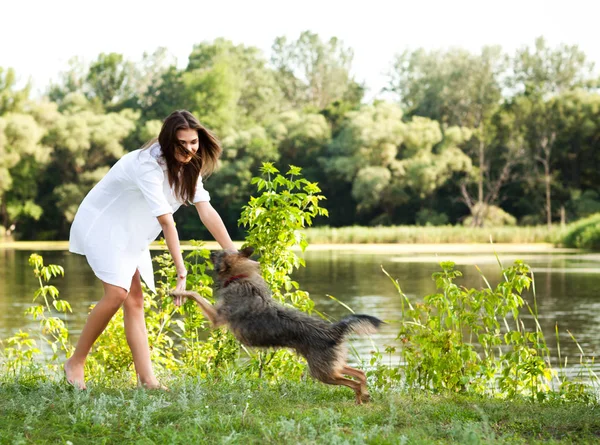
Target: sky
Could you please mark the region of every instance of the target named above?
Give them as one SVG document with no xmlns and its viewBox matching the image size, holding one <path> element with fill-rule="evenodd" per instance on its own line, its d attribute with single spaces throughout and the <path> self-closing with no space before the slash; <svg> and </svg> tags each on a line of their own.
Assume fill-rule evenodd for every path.
<svg viewBox="0 0 600 445">
<path fill-rule="evenodd" d="M 77 56 L 89 63 L 101 53 L 117 52 L 134 61 L 139 61 L 144 52 L 152 52 L 159 47 L 166 47 L 180 67 L 184 67 L 194 44 L 224 37 L 238 44 L 259 47 L 268 58 L 273 40 L 280 35 L 295 41 L 304 30 L 315 32 L 324 40 L 336 36 L 354 50 L 353 73 L 357 81 L 366 83 L 369 97 L 374 97 L 387 83 L 387 75 L 395 54 L 419 48 L 434 49 L 462 47 L 477 53 L 484 45 L 499 44 L 511 55 L 517 48 L 532 44 L 537 36 L 544 36 L 552 47 L 562 43 L 578 45 L 596 65 L 600 68 L 600 49 L 598 29 L 600 2 L 593 0 L 582 1 L 526 0 L 515 1 L 469 0 L 389 0 L 347 1 L 329 0 L 219 0 L 207 1 L 105 0 L 101 1 L 71 0 L 0 0 L 0 67 L 13 67 L 22 85 L 31 79 L 36 94 L 42 93 L 68 66 L 68 59 Z"/>
</svg>

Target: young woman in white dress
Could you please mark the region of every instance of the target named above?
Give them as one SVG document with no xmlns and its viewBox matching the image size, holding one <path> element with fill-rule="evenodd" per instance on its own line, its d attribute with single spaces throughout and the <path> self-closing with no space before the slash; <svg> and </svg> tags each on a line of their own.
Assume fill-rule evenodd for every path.
<svg viewBox="0 0 600 445">
<path fill-rule="evenodd" d="M 182 110 L 174 112 L 165 119 L 158 138 L 139 149 L 124 155 L 82 201 L 72 225 L 70 235 L 70 251 L 84 255 L 95 274 L 103 282 L 104 294 L 89 315 L 72 356 L 65 362 L 64 369 L 67 381 L 79 389 L 85 389 L 84 364 L 93 344 L 119 308 L 123 307 L 125 333 L 139 381 L 145 388 L 161 388 L 152 368 L 144 315 L 141 277 L 151 290 L 155 291 L 152 265 L 148 246 L 162 231 L 178 274 L 176 290 L 186 290 L 186 274 L 177 231 L 172 215 L 182 204 L 193 203 L 201 220 L 223 249 L 236 249 L 219 215 L 211 205 L 209 193 L 203 188 L 202 176 L 208 176 L 215 168 L 222 149 L 217 140 L 189 111 Z"/>
</svg>

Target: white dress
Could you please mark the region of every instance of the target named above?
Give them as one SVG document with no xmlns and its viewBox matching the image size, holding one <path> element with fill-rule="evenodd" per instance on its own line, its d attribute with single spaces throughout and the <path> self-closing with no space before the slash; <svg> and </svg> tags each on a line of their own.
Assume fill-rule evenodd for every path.
<svg viewBox="0 0 600 445">
<path fill-rule="evenodd" d="M 121 287 L 129 291 L 133 275 L 137 269 L 148 287 L 155 292 L 154 274 L 148 245 L 162 232 L 157 216 L 174 212 L 183 204 L 176 197 L 169 184 L 166 164 L 162 158 L 160 147 L 157 143 L 148 148 L 136 150 L 125 155 L 113 166 L 107 174 L 86 196 L 79 207 L 70 230 L 69 251 L 84 255 L 97 277 L 104 282 Z M 201 177 L 199 177 L 193 203 L 211 200 L 208 192 L 204 190 Z"/>
</svg>

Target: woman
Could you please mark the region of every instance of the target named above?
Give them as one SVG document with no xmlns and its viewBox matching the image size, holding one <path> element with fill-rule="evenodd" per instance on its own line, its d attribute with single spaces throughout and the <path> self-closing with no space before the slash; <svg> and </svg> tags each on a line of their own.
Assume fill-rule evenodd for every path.
<svg viewBox="0 0 600 445">
<path fill-rule="evenodd" d="M 190 202 L 195 205 L 201 220 L 223 249 L 235 249 L 221 218 L 209 203 L 209 194 L 203 189 L 202 178 L 214 171 L 222 149 L 213 135 L 201 125 L 191 113 L 185 110 L 174 112 L 166 118 L 157 140 L 152 141 L 143 148 L 124 155 L 89 193 L 80 205 L 70 231 L 70 251 L 84 255 L 95 274 L 102 282 L 105 294 L 90 313 L 73 354 L 65 363 L 64 368 L 67 381 L 77 388 L 85 389 L 84 364 L 91 347 L 118 309 L 123 306 L 125 332 L 139 381 L 145 388 L 162 388 L 153 372 L 144 317 L 141 277 L 150 289 L 155 291 L 151 259 L 148 246 L 162 231 L 177 271 L 177 290 L 186 290 L 186 273 L 173 214 L 182 205 Z M 175 303 L 181 305 L 179 298 Z"/>
</svg>

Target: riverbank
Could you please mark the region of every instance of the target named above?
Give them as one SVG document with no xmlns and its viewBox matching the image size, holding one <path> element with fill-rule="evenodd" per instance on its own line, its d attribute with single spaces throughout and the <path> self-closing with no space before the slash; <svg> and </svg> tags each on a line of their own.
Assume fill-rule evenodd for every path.
<svg viewBox="0 0 600 445">
<path fill-rule="evenodd" d="M 0 443 L 99 443 L 258 443 L 350 443 L 354 444 L 373 443 L 397 444 L 404 443 L 515 443 L 519 444 L 550 443 L 597 443 L 600 433 L 599 406 L 582 403 L 512 401 L 454 395 L 435 395 L 420 391 L 406 392 L 397 388 L 382 390 L 372 389 L 372 403 L 360 406 L 355 405 L 353 396 L 347 388 L 327 386 L 310 380 L 299 382 L 284 381 L 274 385 L 259 379 L 232 381 L 213 379 L 180 378 L 169 383 L 170 392 L 120 388 L 91 388 L 83 392 L 75 391 L 64 384 L 49 383 L 26 386 L 11 384 L 0 385 Z"/>
<path fill-rule="evenodd" d="M 304 230 L 311 249 L 315 249 L 320 245 L 335 245 L 347 250 L 348 246 L 364 245 L 366 249 L 373 249 L 370 245 L 382 245 L 386 251 L 392 246 L 415 245 L 411 248 L 398 247 L 399 251 L 429 252 L 433 246 L 452 252 L 468 249 L 475 252 L 480 251 L 478 245 L 489 245 L 491 241 L 501 249 L 504 243 L 517 246 L 539 245 L 539 247 L 518 247 L 518 249 L 548 249 L 559 244 L 567 229 L 560 226 L 554 226 L 550 229 L 546 226 L 502 227 L 486 228 L 473 228 L 458 226 L 390 226 L 368 227 L 356 226 L 335 228 L 324 226 L 322 227 L 311 227 Z M 68 241 L 13 241 L 0 238 L 0 249 L 39 250 L 68 250 Z M 206 243 L 208 249 L 217 249 L 218 245 L 213 240 Z M 152 249 L 160 249 L 159 242 L 153 242 Z M 360 250 L 364 247 L 351 247 L 355 250 Z M 237 246 L 241 245 L 243 241 L 237 241 Z"/>
<path fill-rule="evenodd" d="M 329 250 L 336 250 L 351 251 L 359 253 L 395 253 L 399 254 L 424 253 L 491 253 L 496 252 L 533 253 L 544 253 L 548 252 L 561 253 L 577 252 L 577 249 L 555 247 L 552 243 L 488 243 L 422 243 L 418 244 L 410 243 L 313 243 L 309 244 L 308 250 L 312 251 Z M 0 250 L 54 251 L 59 250 L 68 250 L 68 241 L 14 241 L 12 242 L 0 242 Z M 211 250 L 220 249 L 219 245 L 214 241 L 204 242 L 205 247 Z M 156 242 L 150 245 L 151 250 L 167 250 L 166 245 Z M 181 249 L 190 250 L 194 247 L 184 241 Z M 242 246 L 242 241 L 233 242 L 238 248 Z"/>
</svg>

